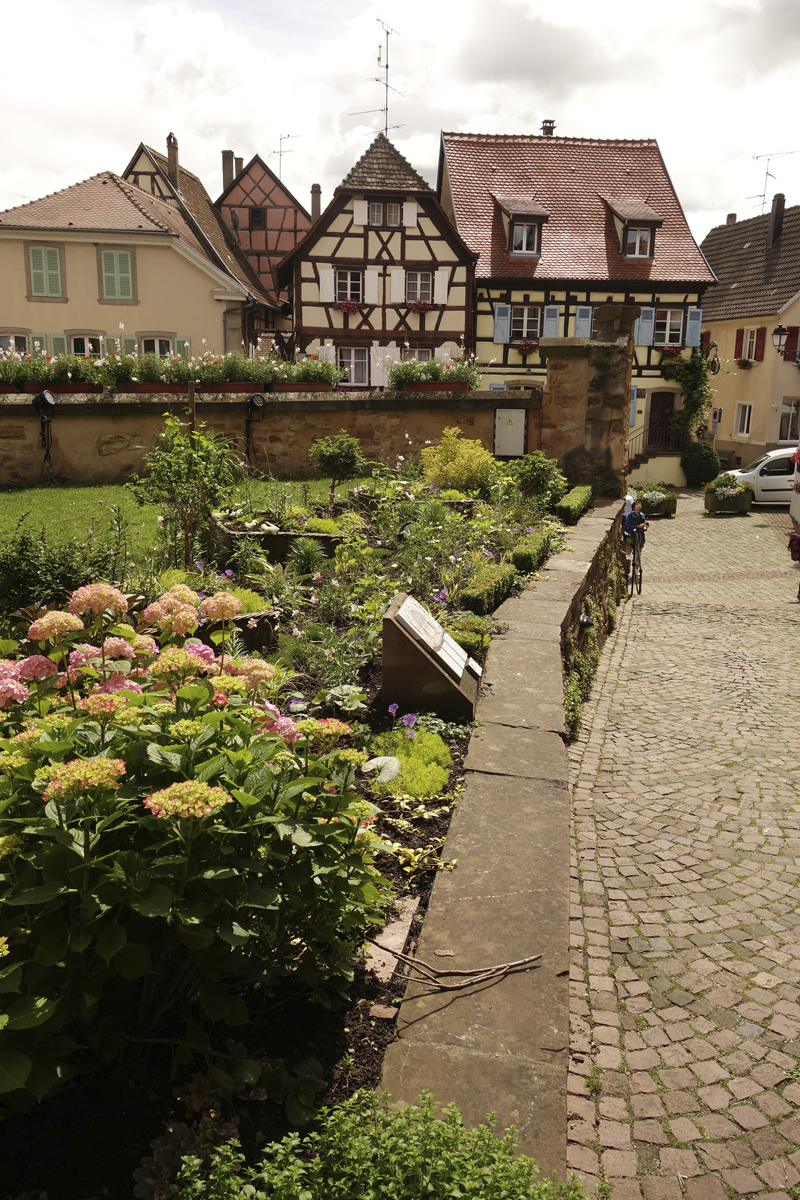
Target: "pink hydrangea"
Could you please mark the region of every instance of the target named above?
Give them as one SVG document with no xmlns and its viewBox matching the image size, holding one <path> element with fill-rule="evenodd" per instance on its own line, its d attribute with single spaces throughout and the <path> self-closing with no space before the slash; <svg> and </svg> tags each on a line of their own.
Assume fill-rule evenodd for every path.
<svg viewBox="0 0 800 1200">
<path fill-rule="evenodd" d="M 135 656 L 152 655 L 156 655 L 159 649 L 157 643 L 154 638 L 148 635 L 136 634 L 133 645 Z"/>
<path fill-rule="evenodd" d="M 0 679 L 18 679 L 20 672 L 20 662 L 8 659 L 2 659 L 0 662 Z"/>
<path fill-rule="evenodd" d="M 107 659 L 118 659 L 125 658 L 129 660 L 133 659 L 135 655 L 135 651 L 134 646 L 127 642 L 124 638 L 115 636 L 109 636 L 104 640 L 102 649 L 104 654 Z"/>
<path fill-rule="evenodd" d="M 269 702 L 264 702 L 263 706 L 265 714 L 264 720 L 266 725 L 273 725 L 282 716 L 277 706 Z"/>
<path fill-rule="evenodd" d="M 118 671 L 114 671 L 95 691 L 93 694 L 112 694 L 121 690 L 125 690 L 134 692 L 141 694 L 143 689 L 138 683 L 130 679 L 130 676 Z"/>
<path fill-rule="evenodd" d="M 40 641 L 53 640 L 60 641 L 66 633 L 80 630 L 84 628 L 83 622 L 76 616 L 71 613 L 57 610 L 51 610 L 35 621 L 28 628 L 27 637 L 32 640 Z"/>
<path fill-rule="evenodd" d="M 161 630 L 185 636 L 196 628 L 198 623 L 196 608 L 185 600 L 173 589 L 144 609 L 143 617 L 146 622 L 157 625 Z M 190 589 L 177 585 L 181 592 L 194 596 Z"/>
<path fill-rule="evenodd" d="M 128 601 L 120 590 L 107 583 L 100 582 L 76 589 L 73 593 L 69 605 L 70 614 L 90 612 L 100 616 L 104 611 L 109 610 L 117 614 L 125 614 L 128 609 Z"/>
<path fill-rule="evenodd" d="M 29 698 L 29 690 L 25 685 L 17 679 L 10 676 L 0 677 L 0 707 L 5 707 L 10 705 L 12 701 L 23 702 Z"/>
<path fill-rule="evenodd" d="M 265 701 L 262 729 L 265 733 L 278 736 L 287 744 L 292 744 L 298 740 L 300 735 L 293 720 L 286 716 L 281 715 L 279 709 L 273 704 Z"/>
<path fill-rule="evenodd" d="M 193 642 L 185 643 L 184 649 L 211 667 L 218 661 L 213 648 L 200 642 Z"/>
<path fill-rule="evenodd" d="M 27 680 L 43 680 L 58 673 L 58 668 L 51 660 L 42 655 L 33 655 L 19 661 L 19 678 Z"/>
<path fill-rule="evenodd" d="M 145 798 L 143 802 L 153 815 L 159 819 L 172 816 L 184 819 L 202 818 L 215 812 L 223 806 L 232 802 L 231 797 L 220 787 L 196 780 L 186 780 L 174 784 Z"/>
<path fill-rule="evenodd" d="M 200 609 L 206 617 L 215 620 L 230 620 L 238 614 L 242 607 L 242 601 L 228 592 L 223 591 L 205 598 L 200 605 Z"/>
<path fill-rule="evenodd" d="M 77 670 L 86 665 L 91 658 L 101 658 L 101 652 L 100 648 L 87 643 L 80 643 L 70 652 L 69 659 L 69 665 L 72 670 Z"/>
</svg>

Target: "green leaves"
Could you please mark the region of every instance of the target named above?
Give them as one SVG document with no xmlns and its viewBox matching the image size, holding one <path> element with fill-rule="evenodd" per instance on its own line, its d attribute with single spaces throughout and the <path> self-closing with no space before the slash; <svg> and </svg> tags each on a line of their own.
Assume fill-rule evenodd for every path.
<svg viewBox="0 0 800 1200">
<path fill-rule="evenodd" d="M 123 979 L 134 980 L 152 973 L 152 967 L 150 951 L 142 944 L 128 943 L 114 957 L 114 969 Z"/>
<path fill-rule="evenodd" d="M 104 927 L 97 940 L 96 949 L 99 956 L 108 964 L 111 960 L 127 943 L 127 934 L 123 926 L 116 924 L 111 924 Z"/>
<path fill-rule="evenodd" d="M 24 1087 L 32 1068 L 32 1061 L 26 1054 L 12 1050 L 0 1051 L 0 1093 L 6 1093 Z"/>
<path fill-rule="evenodd" d="M 376 771 L 375 782 L 382 784 L 391 782 L 398 777 L 402 769 L 401 761 L 397 757 L 391 756 L 378 756 L 364 763 L 361 771 L 366 774 Z"/>
<path fill-rule="evenodd" d="M 24 996 L 12 1002 L 7 1008 L 8 1021 L 6 1028 L 10 1030 L 22 1030 L 32 1028 L 42 1024 L 52 1016 L 55 1011 L 58 1002 L 50 1000 L 44 997 Z"/>
</svg>

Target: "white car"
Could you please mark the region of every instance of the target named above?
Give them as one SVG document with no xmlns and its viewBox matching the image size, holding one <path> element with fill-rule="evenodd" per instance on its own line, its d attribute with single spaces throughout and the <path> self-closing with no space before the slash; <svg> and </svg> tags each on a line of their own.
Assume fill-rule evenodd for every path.
<svg viewBox="0 0 800 1200">
<path fill-rule="evenodd" d="M 739 481 L 748 482 L 754 486 L 754 503 L 789 505 L 792 500 L 795 466 L 792 456 L 796 451 L 797 447 L 788 447 L 770 451 L 748 465 L 728 472 Z"/>
</svg>

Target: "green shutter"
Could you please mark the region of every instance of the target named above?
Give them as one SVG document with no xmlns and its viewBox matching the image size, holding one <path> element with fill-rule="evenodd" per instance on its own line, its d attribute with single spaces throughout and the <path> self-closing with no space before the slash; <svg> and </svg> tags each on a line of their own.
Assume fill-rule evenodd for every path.
<svg viewBox="0 0 800 1200">
<path fill-rule="evenodd" d="M 43 247 L 33 246 L 29 248 L 31 287 L 31 296 L 47 296 L 46 288 L 45 255 Z"/>
<path fill-rule="evenodd" d="M 178 357 L 190 358 L 190 338 L 178 337 L 176 340 L 176 353 Z"/>
<path fill-rule="evenodd" d="M 116 252 L 112 250 L 101 250 L 101 267 L 103 283 L 103 297 L 107 300 L 119 299 L 116 263 Z"/>
<path fill-rule="evenodd" d="M 45 247 L 46 262 L 47 284 L 47 295 L 53 297 L 60 297 L 62 293 L 61 278 L 60 255 L 60 250 L 55 247 Z"/>
<path fill-rule="evenodd" d="M 120 250 L 116 252 L 117 268 L 118 298 L 122 300 L 129 300 L 133 298 L 132 268 L 131 253 L 128 251 Z"/>
<path fill-rule="evenodd" d="M 32 356 L 45 356 L 47 352 L 47 346 L 46 335 L 42 333 L 34 333 L 30 335 L 29 344 L 29 351 Z"/>
<path fill-rule="evenodd" d="M 134 355 L 138 354 L 138 338 L 129 336 L 121 338 L 122 349 L 124 353 Z"/>
<path fill-rule="evenodd" d="M 53 356 L 64 355 L 68 353 L 67 337 L 62 334 L 51 334 L 50 339 L 51 353 Z"/>
</svg>

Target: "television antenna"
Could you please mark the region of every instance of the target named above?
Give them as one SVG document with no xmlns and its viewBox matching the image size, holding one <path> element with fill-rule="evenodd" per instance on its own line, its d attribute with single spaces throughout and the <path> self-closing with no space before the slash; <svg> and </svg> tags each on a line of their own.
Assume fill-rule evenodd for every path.
<svg viewBox="0 0 800 1200">
<path fill-rule="evenodd" d="M 271 156 L 277 154 L 279 159 L 279 166 L 278 177 L 281 178 L 282 174 L 282 159 L 284 155 L 293 152 L 292 150 L 284 150 L 283 145 L 285 141 L 299 137 L 301 135 L 282 134 L 279 135 L 279 148 L 276 152 L 275 150 L 269 152 Z"/>
<path fill-rule="evenodd" d="M 772 160 L 800 153 L 800 151 L 788 151 L 784 152 L 774 152 L 767 154 L 758 155 L 753 157 L 755 161 L 766 160 L 764 187 L 762 192 L 746 198 L 760 200 L 761 204 L 761 212 L 763 216 L 766 205 L 766 199 L 768 188 L 768 182 L 770 178 L 774 179 L 777 177 L 771 173 L 769 169 Z"/>
<path fill-rule="evenodd" d="M 384 106 L 378 109 L 370 110 L 362 110 L 349 114 L 349 116 L 382 113 L 384 118 L 384 133 L 387 137 L 389 129 L 403 128 L 403 124 L 389 125 L 389 91 L 404 98 L 404 94 L 389 83 L 389 41 L 390 35 L 395 34 L 399 36 L 398 32 L 391 27 L 380 18 L 376 18 L 382 29 L 385 37 L 385 43 L 379 42 L 378 48 L 377 63 L 382 76 L 374 77 L 368 81 L 377 83 L 384 87 Z"/>
</svg>

